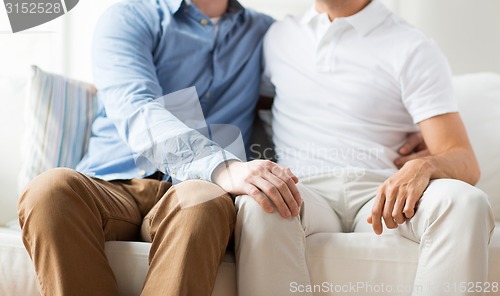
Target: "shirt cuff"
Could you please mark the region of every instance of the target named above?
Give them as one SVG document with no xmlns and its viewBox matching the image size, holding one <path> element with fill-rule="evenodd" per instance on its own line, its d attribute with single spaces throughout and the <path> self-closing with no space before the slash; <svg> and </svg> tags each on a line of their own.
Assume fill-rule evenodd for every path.
<svg viewBox="0 0 500 296">
<path fill-rule="evenodd" d="M 215 146 L 212 148 L 217 149 L 210 155 L 193 161 L 189 163 L 179 166 L 176 168 L 170 168 L 169 173 L 171 177 L 176 179 L 182 181 L 193 179 L 199 179 L 204 180 L 209 182 L 213 182 L 212 175 L 216 168 L 221 164 L 228 161 L 233 160 L 241 161 L 240 159 L 228 151 L 220 148 L 220 147 Z"/>
</svg>

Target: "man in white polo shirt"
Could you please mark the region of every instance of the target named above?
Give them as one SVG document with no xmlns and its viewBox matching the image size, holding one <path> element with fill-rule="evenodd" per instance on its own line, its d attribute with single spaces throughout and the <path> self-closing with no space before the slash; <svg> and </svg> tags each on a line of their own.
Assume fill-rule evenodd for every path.
<svg viewBox="0 0 500 296">
<path fill-rule="evenodd" d="M 364 232 L 373 230 L 377 235 L 382 233 L 384 223 L 388 229 L 396 229 L 404 237 L 420 244 L 420 255 L 415 282 L 415 295 L 466 295 L 457 289 L 446 289 L 464 283 L 487 282 L 487 249 L 494 220 L 486 195 L 473 186 L 479 179 L 479 168 L 455 104 L 449 65 L 434 41 L 393 14 L 378 0 L 316 0 L 315 5 L 302 17 L 290 17 L 273 25 L 267 34 L 264 45 L 266 88 L 269 96 L 274 96 L 273 119 L 274 141 L 280 165 L 289 166 L 301 181 L 298 185 L 303 201 L 299 217 L 288 219 L 263 211 L 253 199 L 247 196 L 237 196 L 238 219 L 235 229 L 239 295 L 289 295 L 292 282 L 308 290 L 312 284 L 306 264 L 305 237 L 318 232 Z M 422 134 L 432 155 L 407 162 L 399 171 L 393 163 L 398 150 L 408 134 L 419 130 Z"/>
</svg>

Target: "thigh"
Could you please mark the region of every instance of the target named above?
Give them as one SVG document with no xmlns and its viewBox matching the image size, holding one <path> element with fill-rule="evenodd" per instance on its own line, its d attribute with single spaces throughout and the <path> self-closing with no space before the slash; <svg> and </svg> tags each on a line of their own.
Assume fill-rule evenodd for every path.
<svg viewBox="0 0 500 296">
<path fill-rule="evenodd" d="M 19 218 L 24 218 L 34 209 L 43 212 L 43 216 L 50 215 L 53 222 L 58 219 L 69 220 L 80 227 L 92 228 L 96 231 L 102 228 L 104 240 L 134 240 L 138 238 L 138 231 L 142 218 L 141 212 L 146 211 L 145 207 L 151 207 L 156 201 L 160 181 L 144 180 L 138 180 L 106 181 L 89 177 L 77 171 L 65 168 L 57 168 L 45 172 L 37 177 L 28 185 L 19 202 Z M 56 227 L 64 227 L 64 223 L 56 222 Z"/>
<path fill-rule="evenodd" d="M 439 231 L 439 226 L 443 224 L 445 229 L 450 230 L 456 228 L 457 233 L 465 231 L 469 226 L 475 227 L 477 222 L 489 224 L 490 231 L 494 226 L 494 220 L 486 194 L 477 188 L 462 181 L 450 179 L 437 179 L 431 181 L 418 203 L 415 214 L 412 218 L 408 220 L 398 228 L 400 234 L 405 237 L 415 242 L 419 243 L 425 234 L 430 235 Z"/>
<path fill-rule="evenodd" d="M 341 232 L 342 230 L 342 224 L 336 212 L 331 207 L 326 200 L 313 190 L 306 185 L 298 182 L 297 187 L 301 195 L 303 201 L 298 219 L 300 222 L 306 236 L 316 233 Z M 271 214 L 266 213 L 254 199 L 245 195 L 236 197 L 235 204 L 238 214 L 238 218 L 242 216 L 241 211 L 244 207 L 247 215 L 251 215 L 252 220 L 266 221 L 266 223 L 276 223 L 269 219 L 277 219 L 280 223 L 283 219 L 280 215 L 275 212 Z M 260 218 L 256 218 L 260 215 L 262 215 Z"/>
<path fill-rule="evenodd" d="M 201 180 L 188 180 L 172 186 L 170 183 L 163 183 L 162 189 L 158 191 L 157 200 L 153 203 L 148 212 L 143 219 L 141 229 L 141 239 L 145 241 L 151 242 L 154 238 L 160 223 L 170 223 L 173 219 L 181 210 L 196 209 L 193 213 L 200 210 L 200 207 L 219 208 L 229 222 L 231 227 L 234 227 L 235 221 L 235 212 L 234 205 L 229 195 L 219 186 L 213 183 Z M 195 217 L 189 217 L 190 221 L 186 222 L 196 221 Z"/>
<path fill-rule="evenodd" d="M 100 208 L 101 215 L 103 219 L 103 228 L 106 241 L 117 240 L 140 240 L 140 229 L 143 218 L 158 201 L 171 184 L 149 179 L 141 179 L 106 181 L 89 178 L 95 188 L 95 197 Z"/>
<path fill-rule="evenodd" d="M 306 236 L 316 233 L 335 232 L 342 232 L 342 224 L 340 219 L 336 212 L 331 207 L 327 201 L 317 193 L 306 185 L 299 183 L 297 186 L 302 197 L 303 203 L 300 213 L 300 219 L 305 232 Z"/>
</svg>

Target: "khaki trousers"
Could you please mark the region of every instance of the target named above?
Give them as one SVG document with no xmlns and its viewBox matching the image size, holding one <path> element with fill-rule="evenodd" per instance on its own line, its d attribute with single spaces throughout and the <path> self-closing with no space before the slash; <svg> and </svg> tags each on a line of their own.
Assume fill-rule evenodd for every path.
<svg viewBox="0 0 500 296">
<path fill-rule="evenodd" d="M 238 196 L 235 203 L 238 211 L 235 233 L 238 291 L 239 296 L 262 296 L 313 295 L 307 292 L 291 292 L 291 282 L 306 286 L 322 283 L 313 283 L 308 270 L 305 253 L 307 236 L 317 233 L 352 232 L 372 232 L 371 226 L 365 220 L 370 213 L 378 187 L 385 181 L 386 177 L 371 173 L 346 170 L 344 173 L 333 176 L 327 175 L 304 179 L 297 185 L 302 196 L 303 204 L 299 218 L 284 219 L 277 213 L 267 214 L 250 196 Z M 414 283 L 414 296 L 442 296 L 483 295 L 483 293 L 463 293 L 446 289 L 460 283 L 487 282 L 488 246 L 494 226 L 494 217 L 486 195 L 478 189 L 461 181 L 446 179 L 432 180 L 420 201 L 415 216 L 399 227 L 396 232 L 410 240 L 420 244 L 420 255 Z M 395 288 L 399 283 L 389 282 Z M 319 292 L 314 295 L 331 295 Z"/>
<path fill-rule="evenodd" d="M 104 251 L 104 243 L 111 240 L 130 241 L 143 240 L 152 242 L 149 258 L 149 269 L 141 295 L 211 295 L 220 263 L 223 257 L 235 223 L 235 210 L 231 199 L 219 186 L 200 180 L 187 181 L 176 185 L 151 179 L 137 179 L 108 182 L 88 177 L 71 169 L 53 169 L 39 176 L 28 185 L 19 202 L 18 209 L 24 244 L 34 264 L 41 294 L 51 296 L 67 295 L 74 296 L 104 296 L 119 295 L 116 281 Z"/>
</svg>

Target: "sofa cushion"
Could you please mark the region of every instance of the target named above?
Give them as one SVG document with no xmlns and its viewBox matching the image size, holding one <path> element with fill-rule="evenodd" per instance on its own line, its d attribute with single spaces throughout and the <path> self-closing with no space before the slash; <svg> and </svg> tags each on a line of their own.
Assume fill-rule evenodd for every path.
<svg viewBox="0 0 500 296">
<path fill-rule="evenodd" d="M 57 75 L 44 72 L 40 68 L 33 66 L 25 103 L 25 127 L 22 145 L 22 161 L 19 176 L 19 191 L 23 188 L 29 181 L 41 173 L 51 168 L 58 167 L 65 167 L 74 168 L 84 155 L 90 134 L 91 124 L 97 113 L 97 101 L 95 97 L 96 89 L 90 84 L 73 80 Z"/>
<path fill-rule="evenodd" d="M 33 266 L 28 254 L 23 245 L 20 230 L 13 230 L 0 227 L 0 295 L 39 296 L 36 279 Z M 140 295 L 148 269 L 148 259 L 151 243 L 135 242 L 120 242 L 110 241 L 105 243 L 105 252 L 118 284 L 119 291 L 119 295 L 124 296 L 133 296 Z M 214 289 L 212 296 L 231 296 L 236 295 L 236 283 L 234 259 L 234 254 L 231 252 L 227 252 L 219 267 Z"/>
<path fill-rule="evenodd" d="M 481 170 L 481 177 L 477 186 L 488 194 L 497 220 L 500 220 L 500 75 L 493 73 L 478 73 L 476 74 L 469 74 L 455 77 L 454 81 L 456 94 L 460 112 L 476 154 Z"/>
</svg>

